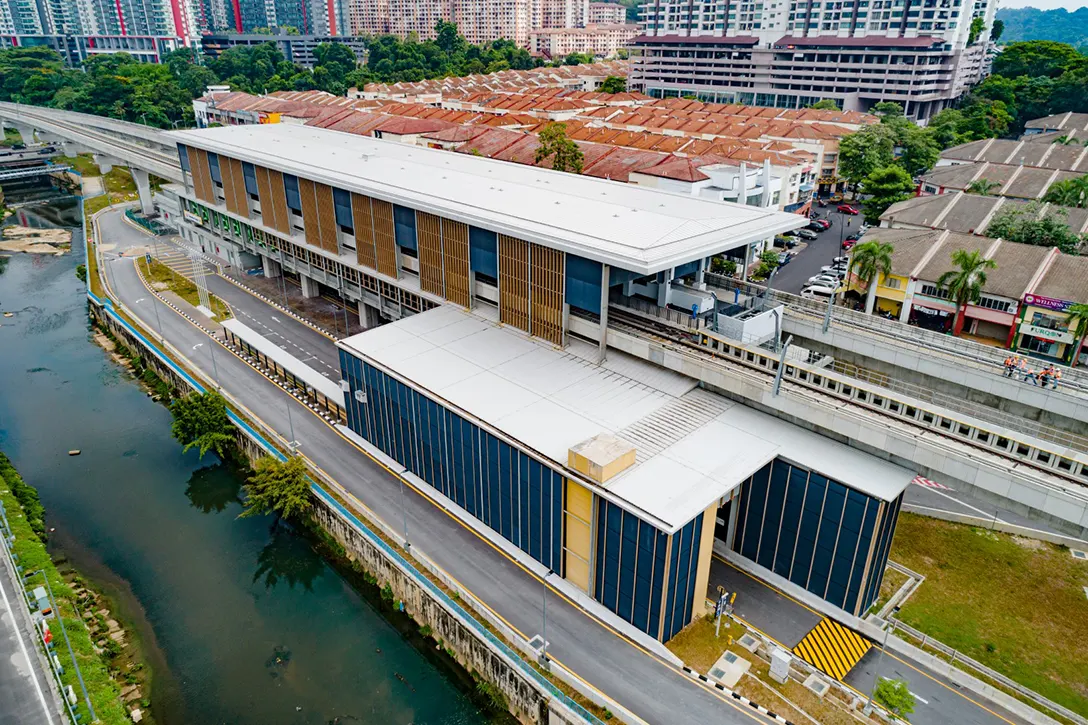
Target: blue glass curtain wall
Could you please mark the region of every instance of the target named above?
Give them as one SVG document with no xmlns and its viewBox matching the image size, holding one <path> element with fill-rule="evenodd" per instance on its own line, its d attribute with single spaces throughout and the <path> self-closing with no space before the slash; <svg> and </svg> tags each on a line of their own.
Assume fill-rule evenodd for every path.
<svg viewBox="0 0 1088 725">
<path fill-rule="evenodd" d="M 563 546 L 564 476 L 504 442 L 436 402 L 341 349 L 341 368 L 350 388 L 344 395 L 349 427 L 536 560 L 563 576 Z M 356 398 L 355 392 L 365 391 L 365 404 Z"/>
<path fill-rule="evenodd" d="M 284 184 L 286 201 L 287 206 L 301 216 L 302 210 L 298 178 L 293 175 L 284 173 L 282 176 Z"/>
<path fill-rule="evenodd" d="M 337 224 L 348 233 L 354 233 L 354 225 L 351 195 L 349 192 L 338 188 L 333 188 L 334 211 Z"/>
<path fill-rule="evenodd" d="M 495 232 L 471 226 L 469 230 L 470 250 L 470 267 L 472 272 L 479 272 L 496 279 L 498 278 L 498 265 L 497 236 Z"/>
<path fill-rule="evenodd" d="M 410 208 L 394 204 L 393 209 L 395 238 L 397 245 L 404 248 L 414 250 L 418 249 L 415 210 Z"/>
<path fill-rule="evenodd" d="M 208 151 L 207 156 L 211 179 L 217 183 L 222 184 L 222 180 L 219 162 L 219 158 L 217 154 Z"/>
<path fill-rule="evenodd" d="M 743 483 L 736 528 L 731 547 L 746 557 L 839 607 L 855 614 L 863 613 L 876 598 L 894 529 L 899 501 L 881 506 L 881 501 L 818 474 L 776 458 Z"/>
<path fill-rule="evenodd" d="M 601 263 L 571 254 L 566 255 L 566 302 L 572 306 L 596 314 L 600 315 L 601 280 L 602 270 Z"/>
<path fill-rule="evenodd" d="M 256 197 L 259 193 L 254 165 L 248 162 L 241 162 L 245 187 L 247 194 Z"/>
<path fill-rule="evenodd" d="M 603 499 L 598 499 L 596 545 L 595 588 L 597 600 L 626 621 L 654 637 L 667 641 L 690 621 L 698 561 L 698 544 L 701 532 L 702 519 L 701 515 L 673 535 L 671 553 L 669 547 L 669 536 L 622 508 Z M 663 610 L 662 595 L 667 590 Z"/>
<path fill-rule="evenodd" d="M 183 172 L 190 172 L 190 168 L 188 154 L 187 146 L 180 144 L 178 146 L 179 161 Z"/>
</svg>

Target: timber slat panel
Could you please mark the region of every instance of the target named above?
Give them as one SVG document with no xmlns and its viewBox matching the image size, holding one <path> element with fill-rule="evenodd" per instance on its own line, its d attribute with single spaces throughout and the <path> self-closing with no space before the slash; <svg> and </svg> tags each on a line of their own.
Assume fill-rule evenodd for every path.
<svg viewBox="0 0 1088 725">
<path fill-rule="evenodd" d="M 449 301 L 467 308 L 471 307 L 471 283 L 469 259 L 469 234 L 468 225 L 443 218 L 442 223 L 443 245 L 443 263 L 445 296 Z"/>
<path fill-rule="evenodd" d="M 499 265 L 499 300 L 500 322 L 511 325 L 526 332 L 530 332 L 529 301 L 530 288 L 529 281 L 529 242 L 501 234 L 498 237 Z"/>
<path fill-rule="evenodd" d="M 280 232 L 289 233 L 289 221 L 285 215 L 286 201 L 283 195 L 282 176 L 264 167 L 255 167 L 259 198 L 261 206 L 262 221 L 267 226 Z M 272 182 L 278 176 L 280 201 L 276 203 L 276 188 Z"/>
<path fill-rule="evenodd" d="M 372 210 L 377 258 L 377 270 L 383 274 L 394 278 L 398 277 L 397 253 L 395 239 L 393 208 L 392 203 L 372 198 Z"/>
<path fill-rule="evenodd" d="M 307 179 L 298 176 L 298 182 L 303 221 L 305 230 L 305 237 L 308 244 L 321 248 L 320 220 L 318 214 L 315 187 L 315 183 Z"/>
<path fill-rule="evenodd" d="M 543 338 L 560 347 L 563 343 L 563 301 L 564 279 L 564 255 L 562 251 L 546 247 L 533 243 L 530 247 L 530 303 L 530 331 L 532 335 Z"/>
<path fill-rule="evenodd" d="M 315 182 L 314 187 L 316 202 L 317 216 L 320 224 L 319 235 L 321 248 L 334 254 L 338 253 L 338 239 L 332 188 L 328 185 Z"/>
<path fill-rule="evenodd" d="M 224 190 L 225 203 L 229 211 L 244 216 L 248 216 L 248 206 L 245 193 L 241 162 L 231 158 L 220 156 L 220 164 Z"/>
<path fill-rule="evenodd" d="M 372 215 L 371 199 L 367 196 L 352 193 L 352 205 L 357 254 L 357 260 L 359 264 L 372 270 L 376 270 L 377 266 Z"/>
<path fill-rule="evenodd" d="M 210 168 L 207 157 L 207 152 L 202 149 L 190 148 L 190 166 L 193 179 L 194 191 L 198 198 L 210 204 L 216 204 L 213 184 L 210 174 Z"/>
<path fill-rule="evenodd" d="M 422 290 L 445 297 L 443 266 L 443 221 L 440 217 L 424 212 L 417 212 L 417 239 L 420 283 Z"/>
<path fill-rule="evenodd" d="M 286 196 L 282 172 L 269 169 L 268 172 L 270 191 L 270 201 L 273 208 L 276 221 L 276 230 L 286 234 L 291 234 L 291 227 L 290 218 L 286 202 Z"/>
</svg>

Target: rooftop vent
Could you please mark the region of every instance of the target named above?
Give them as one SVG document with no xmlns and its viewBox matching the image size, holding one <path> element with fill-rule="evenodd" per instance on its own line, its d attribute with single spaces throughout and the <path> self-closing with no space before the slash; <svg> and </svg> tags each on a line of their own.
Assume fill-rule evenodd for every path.
<svg viewBox="0 0 1088 725">
<path fill-rule="evenodd" d="M 636 449 L 630 444 L 609 433 L 603 433 L 571 447 L 568 452 L 568 466 L 599 483 L 604 483 L 635 463 Z"/>
</svg>

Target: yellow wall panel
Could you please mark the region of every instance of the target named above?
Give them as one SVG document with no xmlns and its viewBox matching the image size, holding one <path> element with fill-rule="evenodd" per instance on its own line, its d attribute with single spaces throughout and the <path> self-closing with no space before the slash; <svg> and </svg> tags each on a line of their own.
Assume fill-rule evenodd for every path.
<svg viewBox="0 0 1088 725">
<path fill-rule="evenodd" d="M 713 549 L 717 509 L 717 501 L 705 510 L 702 525 L 702 533 L 696 554 L 698 561 L 692 610 L 693 618 L 699 617 L 703 613 L 708 589 L 709 574 Z"/>
<path fill-rule="evenodd" d="M 339 247 L 337 232 L 338 227 L 336 223 L 332 189 L 329 185 L 314 182 L 314 189 L 317 217 L 319 224 L 319 239 L 321 248 L 332 253 L 338 253 Z"/>
<path fill-rule="evenodd" d="M 423 290 L 441 296 L 445 297 L 445 287 L 443 269 L 443 221 L 440 217 L 424 212 L 417 212 L 417 237 L 420 285 Z"/>
</svg>

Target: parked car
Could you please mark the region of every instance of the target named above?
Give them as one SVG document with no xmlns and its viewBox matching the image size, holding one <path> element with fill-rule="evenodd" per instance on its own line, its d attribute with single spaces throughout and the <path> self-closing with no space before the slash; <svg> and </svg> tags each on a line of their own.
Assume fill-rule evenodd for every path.
<svg viewBox="0 0 1088 725">
<path fill-rule="evenodd" d="M 783 266 L 789 263 L 792 259 L 793 255 L 788 252 L 783 252 L 778 255 L 778 263 L 779 267 Z"/>
<path fill-rule="evenodd" d="M 806 229 L 799 229 L 795 231 L 795 235 L 807 240 L 813 240 L 817 239 L 816 233 L 810 230 Z"/>
<path fill-rule="evenodd" d="M 834 288 L 839 286 L 840 281 L 836 276 L 821 273 L 808 279 L 805 286 L 825 286 Z"/>
<path fill-rule="evenodd" d="M 841 213 L 851 215 L 857 215 L 860 213 L 859 210 L 853 207 L 848 204 L 840 204 L 835 208 Z"/>
<path fill-rule="evenodd" d="M 828 265 L 821 267 L 821 273 L 829 275 L 834 275 L 841 279 L 846 276 L 845 268 L 835 267 L 837 266 Z"/>
<path fill-rule="evenodd" d="M 838 265 L 842 264 L 843 265 L 849 265 L 850 260 L 850 256 L 838 256 L 833 259 L 833 264 Z"/>
<path fill-rule="evenodd" d="M 812 221 L 805 228 L 812 231 L 817 232 L 821 232 L 825 230 L 824 226 L 816 221 Z"/>
<path fill-rule="evenodd" d="M 843 250 L 850 250 L 857 243 L 857 239 L 846 239 L 842 245 Z"/>
<path fill-rule="evenodd" d="M 798 230 L 791 230 L 783 232 L 783 236 L 789 237 L 793 237 L 798 235 Z"/>
<path fill-rule="evenodd" d="M 811 286 L 802 290 L 800 294 L 801 298 L 821 300 L 825 301 L 834 296 L 837 290 L 824 286 Z"/>
<path fill-rule="evenodd" d="M 825 230 L 831 227 L 831 222 L 826 219 L 817 219 L 813 221 L 819 225 Z"/>
</svg>

